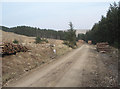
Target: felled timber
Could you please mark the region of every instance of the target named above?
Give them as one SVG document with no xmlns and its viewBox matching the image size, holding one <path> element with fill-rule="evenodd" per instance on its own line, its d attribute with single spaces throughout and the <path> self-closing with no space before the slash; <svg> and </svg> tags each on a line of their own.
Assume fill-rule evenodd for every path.
<svg viewBox="0 0 120 89">
<path fill-rule="evenodd" d="M 97 48 L 98 53 L 99 52 L 104 52 L 102 53 L 106 52 L 110 52 L 110 47 L 108 43 L 106 42 L 101 42 L 103 43 L 98 43 L 96 44 Z"/>
<path fill-rule="evenodd" d="M 1 50 L 2 48 L 2 53 L 1 51 L 2 55 L 6 55 L 15 54 L 18 52 L 27 52 L 28 50 L 29 49 L 25 46 L 20 45 L 18 44 L 6 43 L 2 43 L 0 46 Z"/>
</svg>

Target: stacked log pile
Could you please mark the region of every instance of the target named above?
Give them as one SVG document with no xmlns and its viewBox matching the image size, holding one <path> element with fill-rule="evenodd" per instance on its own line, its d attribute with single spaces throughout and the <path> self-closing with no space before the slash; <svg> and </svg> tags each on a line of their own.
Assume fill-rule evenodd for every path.
<svg viewBox="0 0 120 89">
<path fill-rule="evenodd" d="M 110 47 L 108 43 L 107 42 L 103 42 L 101 43 L 97 43 L 97 51 L 100 52 L 110 52 Z"/>
<path fill-rule="evenodd" d="M 78 40 L 79 43 L 82 44 L 84 43 L 84 40 Z"/>
<path fill-rule="evenodd" d="M 6 43 L 2 43 L 0 46 L 0 47 L 2 50 L 2 55 L 6 55 L 15 54 L 18 52 L 26 52 L 28 50 L 26 46 L 23 46 L 18 44 Z"/>
<path fill-rule="evenodd" d="M 90 40 L 88 40 L 88 44 L 90 44 L 91 46 L 92 42 L 91 40 Z"/>
</svg>

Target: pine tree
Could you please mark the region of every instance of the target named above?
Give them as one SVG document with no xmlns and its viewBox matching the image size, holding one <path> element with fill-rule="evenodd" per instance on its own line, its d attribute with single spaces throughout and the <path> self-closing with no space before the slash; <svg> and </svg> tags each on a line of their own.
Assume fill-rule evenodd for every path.
<svg viewBox="0 0 120 89">
<path fill-rule="evenodd" d="M 117 5 L 114 1 L 113 6 L 111 3 L 110 6 L 105 17 L 103 15 L 100 21 L 94 25 L 92 29 L 85 34 L 85 39 L 86 41 L 91 40 L 93 40 L 91 41 L 95 44 L 99 42 L 107 42 L 111 45 L 115 47 L 120 48 L 119 43 L 120 45 L 120 35 L 119 37 L 120 31 L 120 24 L 119 26 L 120 22 L 120 1 Z"/>
<path fill-rule="evenodd" d="M 66 41 L 68 41 L 69 46 L 73 48 L 75 48 L 76 44 L 76 30 L 73 29 L 73 25 L 72 22 L 69 22 L 70 29 L 67 31 L 66 36 Z"/>
</svg>

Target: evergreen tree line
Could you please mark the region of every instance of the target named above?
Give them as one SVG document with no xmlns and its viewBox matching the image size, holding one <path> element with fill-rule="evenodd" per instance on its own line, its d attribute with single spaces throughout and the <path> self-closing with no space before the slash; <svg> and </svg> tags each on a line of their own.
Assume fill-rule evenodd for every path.
<svg viewBox="0 0 120 89">
<path fill-rule="evenodd" d="M 107 42 L 111 45 L 117 47 L 119 47 L 120 49 L 120 35 L 119 37 L 120 33 L 120 1 L 118 4 L 114 2 L 113 4 L 110 4 L 109 10 L 107 12 L 106 17 L 102 16 L 101 20 L 97 23 L 95 23 L 91 30 L 90 29 L 87 33 L 86 31 L 86 34 L 80 34 L 78 35 L 78 39 L 82 39 L 86 41 L 91 40 L 93 40 L 91 41 L 95 44 L 99 42 Z"/>
<path fill-rule="evenodd" d="M 42 38 L 48 38 L 57 39 L 64 40 L 64 44 L 65 44 L 72 48 L 75 48 L 76 44 L 76 30 L 73 29 L 73 25 L 72 22 L 69 23 L 70 29 L 66 31 L 58 31 L 47 29 L 42 29 L 34 27 L 26 26 L 19 26 L 10 28 L 3 26 L 1 26 L 1 29 L 6 32 L 12 32 L 17 34 L 24 35 L 32 37 L 36 37 L 36 43 L 41 43 L 42 41 L 46 41 L 47 43 L 47 40 Z"/>
<path fill-rule="evenodd" d="M 3 26 L 1 26 L 1 29 L 4 31 L 9 32 L 13 32 L 17 34 L 24 35 L 32 37 L 48 38 L 58 39 L 63 40 L 65 40 L 65 36 L 66 32 L 64 31 L 57 31 L 49 29 L 42 29 L 34 27 L 26 26 L 19 26 L 10 28 Z"/>
</svg>

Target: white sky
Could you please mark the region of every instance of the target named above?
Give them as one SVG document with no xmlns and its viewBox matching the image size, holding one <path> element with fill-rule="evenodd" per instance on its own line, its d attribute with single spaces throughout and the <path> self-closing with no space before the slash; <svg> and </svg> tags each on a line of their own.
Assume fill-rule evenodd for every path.
<svg viewBox="0 0 120 89">
<path fill-rule="evenodd" d="M 2 25 L 9 27 L 19 26 L 24 25 L 36 27 L 43 28 L 59 30 L 64 30 L 69 28 L 68 23 L 71 21 L 76 29 L 91 29 L 94 24 L 100 20 L 102 15 L 104 15 L 105 16 L 107 11 L 108 11 L 109 6 L 115 1 L 113 0 L 2 0 Z M 116 2 L 118 1 L 120 0 L 116 0 Z M 71 1 L 73 2 L 68 2 Z M 14 2 L 15 1 L 17 2 Z M 43 1 L 45 2 L 42 2 Z"/>
<path fill-rule="evenodd" d="M 118 2 L 120 0 L 0 0 L 3 2 L 114 2 L 112 1 Z"/>
</svg>

